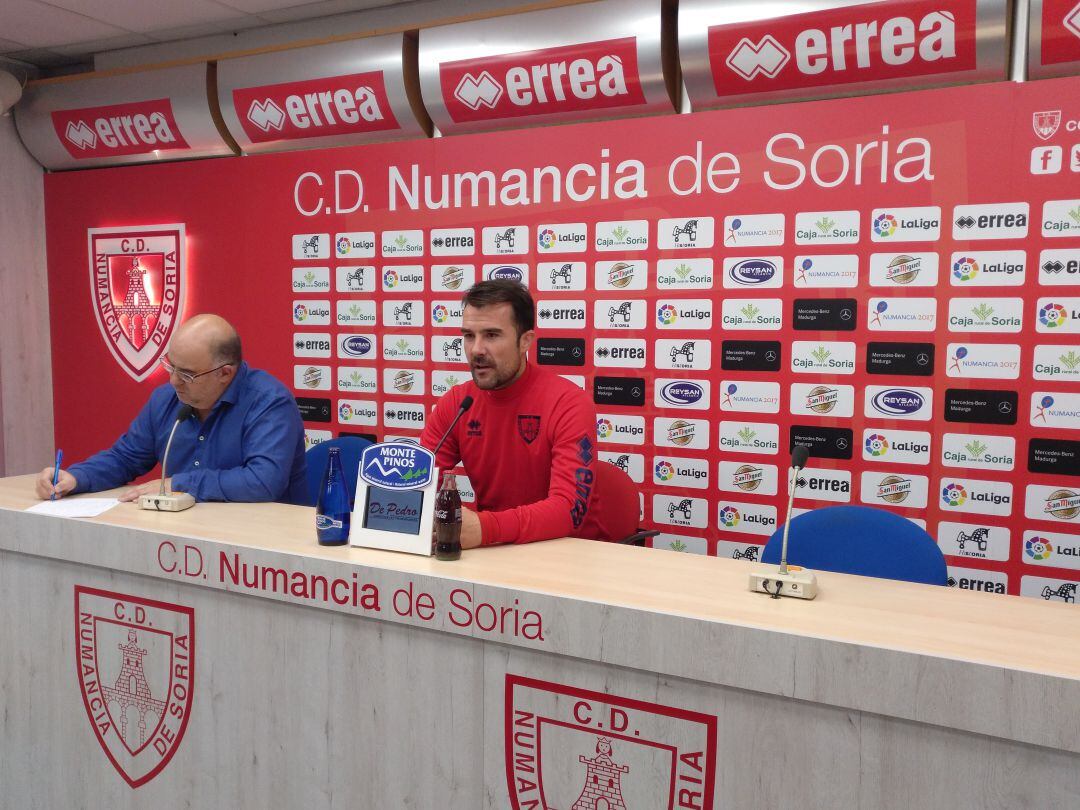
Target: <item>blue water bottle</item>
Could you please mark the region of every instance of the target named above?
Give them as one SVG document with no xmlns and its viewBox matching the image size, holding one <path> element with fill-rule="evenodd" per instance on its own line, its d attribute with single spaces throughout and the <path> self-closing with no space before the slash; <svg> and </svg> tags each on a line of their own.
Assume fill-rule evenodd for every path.
<svg viewBox="0 0 1080 810">
<path fill-rule="evenodd" d="M 329 546 L 344 545 L 348 543 L 351 520 L 351 496 L 344 474 L 339 448 L 335 447 L 329 449 L 329 454 L 316 507 L 316 525 L 319 544 Z"/>
</svg>

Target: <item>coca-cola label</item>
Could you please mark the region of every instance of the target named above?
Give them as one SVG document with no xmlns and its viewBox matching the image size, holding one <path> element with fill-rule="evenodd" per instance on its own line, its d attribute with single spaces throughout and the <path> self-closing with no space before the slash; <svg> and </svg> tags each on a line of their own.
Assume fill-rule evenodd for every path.
<svg viewBox="0 0 1080 810">
<path fill-rule="evenodd" d="M 713 26 L 708 31 L 708 50 L 716 95 L 725 96 L 971 71 L 976 65 L 976 0 L 925 0 L 918 2 L 867 3 L 759 21 Z"/>
<path fill-rule="evenodd" d="M 142 154 L 158 151 L 179 150 L 189 148 L 174 118 L 171 100 L 164 98 L 153 100 L 94 107 L 52 111 L 51 116 L 56 135 L 73 159 L 83 159 Z"/>
<path fill-rule="evenodd" d="M 440 65 L 440 83 L 444 102 L 451 118 L 458 123 L 638 106 L 646 103 L 638 70 L 636 37 L 617 39 L 449 62 Z"/>
<path fill-rule="evenodd" d="M 387 97 L 382 70 L 370 72 L 235 89 L 232 93 L 235 112 L 246 135 L 253 143 L 384 131 L 400 128 Z"/>
</svg>

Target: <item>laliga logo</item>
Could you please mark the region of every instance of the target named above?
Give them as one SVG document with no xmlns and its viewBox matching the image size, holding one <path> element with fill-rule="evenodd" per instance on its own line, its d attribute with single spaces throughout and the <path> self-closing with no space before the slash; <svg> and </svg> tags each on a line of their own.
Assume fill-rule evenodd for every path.
<svg viewBox="0 0 1080 810">
<path fill-rule="evenodd" d="M 790 53 L 771 35 L 767 35 L 755 43 L 745 37 L 740 40 L 730 53 L 725 62 L 730 69 L 745 80 L 750 81 L 760 74 L 770 79 L 777 76 L 790 59 Z"/>
<path fill-rule="evenodd" d="M 432 315 L 435 322 L 441 324 L 446 322 L 449 316 L 448 309 L 443 305 L 436 305 L 432 311 Z"/>
<path fill-rule="evenodd" d="M 85 122 L 80 120 L 77 125 L 73 122 L 69 122 L 65 131 L 65 137 L 73 144 L 81 149 L 92 149 L 96 147 L 97 143 L 97 136 L 94 132 Z"/>
<path fill-rule="evenodd" d="M 954 483 L 949 483 L 942 489 L 942 499 L 943 503 L 951 507 L 958 507 L 963 505 L 967 499 L 967 494 L 965 489 L 962 485 Z"/>
<path fill-rule="evenodd" d="M 302 321 L 306 320 L 308 313 L 306 306 L 302 304 L 298 304 L 294 309 L 294 316 L 297 321 Z"/>
<path fill-rule="evenodd" d="M 731 528 L 737 526 L 741 520 L 740 512 L 735 507 L 728 505 L 723 508 L 719 514 L 720 523 L 725 527 Z"/>
<path fill-rule="evenodd" d="M 383 279 L 384 285 L 387 289 L 396 287 L 399 282 L 399 277 L 396 271 L 390 270 L 384 271 Z"/>
<path fill-rule="evenodd" d="M 1062 326 L 1068 318 L 1067 312 L 1062 305 L 1054 303 L 1049 303 L 1039 310 L 1039 321 L 1048 328 L 1056 328 Z"/>
<path fill-rule="evenodd" d="M 345 236 L 338 239 L 336 245 L 337 253 L 340 255 L 347 255 L 351 249 L 351 242 Z"/>
<path fill-rule="evenodd" d="M 613 424 L 607 419 L 600 419 L 597 423 L 597 434 L 599 439 L 605 439 L 611 436 L 613 432 Z"/>
<path fill-rule="evenodd" d="M 486 69 L 477 78 L 468 72 L 462 77 L 454 91 L 454 95 L 460 102 L 474 111 L 483 106 L 493 109 L 503 95 L 503 89 Z"/>
<path fill-rule="evenodd" d="M 876 234 L 883 238 L 890 237 L 895 233 L 897 226 L 896 218 L 890 214 L 881 214 L 873 221 L 873 229 Z"/>
<path fill-rule="evenodd" d="M 1035 536 L 1025 541 L 1025 554 L 1035 560 L 1044 560 L 1049 558 L 1053 551 L 1053 546 L 1048 540 L 1039 536 Z"/>
<path fill-rule="evenodd" d="M 658 480 L 666 482 L 670 480 L 674 477 L 675 471 L 673 466 L 669 461 L 661 460 L 655 465 L 655 473 Z"/>
<path fill-rule="evenodd" d="M 890 447 L 887 438 L 879 434 L 872 434 L 866 438 L 865 445 L 866 450 L 871 456 L 878 457 L 885 455 Z"/>
<path fill-rule="evenodd" d="M 677 320 L 677 314 L 674 306 L 668 304 L 664 304 L 657 310 L 657 318 L 659 323 L 663 325 L 669 325 L 673 323 Z"/>
<path fill-rule="evenodd" d="M 268 132 L 272 129 L 281 130 L 285 120 L 285 113 L 272 99 L 268 98 L 262 101 L 252 101 L 246 116 L 248 120 L 264 132 Z"/>
<path fill-rule="evenodd" d="M 342 422 L 348 422 L 352 417 L 354 412 L 351 406 L 346 403 L 342 403 L 339 407 L 339 417 Z"/>
<path fill-rule="evenodd" d="M 954 277 L 960 281 L 969 281 L 975 277 L 979 271 L 979 266 L 976 260 L 971 257 L 961 257 L 954 262 L 952 270 Z"/>
<path fill-rule="evenodd" d="M 554 231 L 550 229 L 546 229 L 538 234 L 538 244 L 541 249 L 548 250 L 554 247 L 556 239 Z"/>
</svg>

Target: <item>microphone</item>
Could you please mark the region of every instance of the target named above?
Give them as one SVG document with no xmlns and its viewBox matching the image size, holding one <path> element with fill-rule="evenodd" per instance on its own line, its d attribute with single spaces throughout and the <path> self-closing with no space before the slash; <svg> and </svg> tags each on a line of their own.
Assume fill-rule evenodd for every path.
<svg viewBox="0 0 1080 810">
<path fill-rule="evenodd" d="M 162 459 L 162 474 L 160 487 L 158 495 L 144 495 L 140 497 L 138 504 L 139 508 L 160 511 L 178 512 L 192 507 L 195 503 L 194 497 L 188 493 L 176 493 L 166 494 L 165 483 L 167 479 L 167 461 L 175 433 L 180 424 L 190 418 L 194 410 L 192 406 L 182 403 L 170 433 Z"/>
<path fill-rule="evenodd" d="M 462 401 L 456 414 L 450 425 L 444 433 L 437 444 L 433 452 L 436 456 L 447 438 L 465 412 L 470 409 L 474 401 L 471 396 L 466 395 Z"/>
<path fill-rule="evenodd" d="M 793 510 L 793 501 L 798 481 L 798 472 L 805 468 L 809 455 L 809 449 L 803 445 L 796 445 L 792 452 L 791 461 L 791 478 L 789 484 L 789 500 L 784 527 L 781 558 L 779 573 L 784 574 L 788 573 L 787 558 L 789 531 L 791 519 L 791 514 Z"/>
<path fill-rule="evenodd" d="M 789 498 L 783 532 L 780 564 L 775 571 L 768 569 L 751 572 L 749 586 L 751 591 L 767 593 L 777 600 L 781 595 L 805 599 L 814 599 L 817 594 L 816 575 L 797 566 L 789 568 L 787 561 L 788 542 L 794 498 L 798 482 L 798 473 L 805 468 L 809 457 L 809 449 L 803 445 L 795 445 L 791 455 L 791 469 L 789 481 Z"/>
</svg>

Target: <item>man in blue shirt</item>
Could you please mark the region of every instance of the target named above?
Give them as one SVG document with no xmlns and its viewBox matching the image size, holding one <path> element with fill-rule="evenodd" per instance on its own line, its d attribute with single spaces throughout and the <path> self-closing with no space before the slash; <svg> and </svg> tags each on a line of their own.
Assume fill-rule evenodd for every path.
<svg viewBox="0 0 1080 810">
<path fill-rule="evenodd" d="M 170 373 L 170 382 L 156 388 L 125 434 L 112 447 L 60 472 L 58 483 L 53 487 L 53 466 L 43 470 L 35 485 L 38 497 L 105 490 L 121 486 L 150 471 L 160 460 L 182 404 L 191 405 L 195 413 L 177 427 L 168 462 L 171 489 L 190 493 L 198 501 L 282 501 L 305 504 L 307 495 L 303 424 L 293 397 L 282 384 L 266 372 L 250 368 L 242 361 L 240 337 L 229 323 L 216 315 L 202 314 L 189 319 L 177 331 L 161 364 Z M 160 479 L 125 490 L 119 500 L 136 501 L 140 495 L 158 492 Z"/>
</svg>

